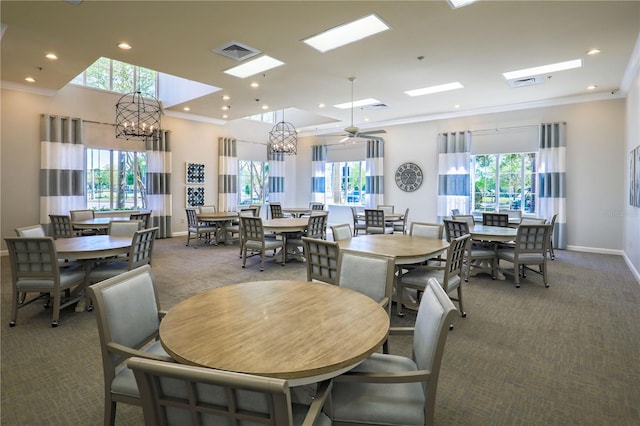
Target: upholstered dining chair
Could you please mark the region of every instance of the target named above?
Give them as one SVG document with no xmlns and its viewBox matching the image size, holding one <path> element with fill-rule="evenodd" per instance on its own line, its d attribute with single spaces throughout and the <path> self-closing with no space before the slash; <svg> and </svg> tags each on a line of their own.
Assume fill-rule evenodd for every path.
<svg viewBox="0 0 640 426">
<path fill-rule="evenodd" d="M 152 211 L 144 211 L 146 212 L 131 213 L 129 219 L 132 220 L 139 220 L 141 223 L 141 229 L 146 229 L 150 227 L 151 227 L 151 217 Z"/>
<path fill-rule="evenodd" d="M 352 251 L 348 250 L 340 250 L 338 261 L 338 286 L 356 291 L 365 295 L 377 302 L 386 310 L 388 315 L 391 316 L 391 310 L 395 272 L 395 262 L 393 257 L 376 254 Z M 384 341 L 383 352 L 388 352 L 388 341 Z"/>
<path fill-rule="evenodd" d="M 216 213 L 217 211 L 217 209 L 215 205 L 205 205 L 207 206 L 202 205 L 204 206 L 199 206 L 199 213 L 203 214 L 207 214 Z"/>
<path fill-rule="evenodd" d="M 91 209 L 84 209 L 80 210 L 70 210 L 70 218 L 71 222 L 92 219 L 95 217 L 95 212 Z M 97 231 L 89 229 L 80 229 L 74 227 L 75 232 L 80 235 L 95 235 Z"/>
<path fill-rule="evenodd" d="M 325 282 L 336 285 L 338 285 L 338 261 L 340 249 L 338 243 L 334 241 L 329 241 L 315 238 L 303 237 L 304 250 L 306 261 L 307 281 L 311 281 L 315 280 Z"/>
<path fill-rule="evenodd" d="M 387 224 L 385 220 L 385 214 L 383 210 L 379 209 L 365 209 L 365 232 L 368 234 L 392 234 L 394 230 L 393 226 Z"/>
<path fill-rule="evenodd" d="M 422 265 L 413 269 L 401 276 L 398 285 L 397 292 L 399 300 L 397 304 L 397 312 L 399 316 L 403 315 L 403 308 L 405 305 L 414 309 L 418 308 L 417 304 L 413 305 L 405 302 L 405 294 L 404 289 L 409 288 L 417 290 L 418 294 L 422 294 L 430 278 L 436 278 L 448 295 L 453 291 L 457 289 L 457 298 L 450 296 L 450 298 L 458 303 L 460 315 L 466 318 L 466 312 L 464 311 L 462 293 L 462 275 L 465 253 L 471 236 L 467 234 L 454 239 L 450 242 L 444 267 L 439 266 Z"/>
<path fill-rule="evenodd" d="M 501 209 L 497 212 L 500 214 L 507 214 L 509 219 L 513 219 L 520 220 L 522 217 L 522 212 L 521 210 L 511 209 Z"/>
<path fill-rule="evenodd" d="M 81 289 L 85 283 L 85 271 L 80 268 L 71 267 L 67 268 L 59 268 L 57 254 L 54 241 L 51 237 L 7 237 L 5 240 L 9 254 L 11 268 L 12 286 L 12 297 L 10 327 L 16 326 L 18 310 L 41 298 L 47 298 L 46 307 L 49 297 L 53 299 L 52 319 L 51 326 L 57 328 L 61 310 L 81 300 L 81 295 L 73 294 L 72 290 Z M 27 301 L 28 293 L 35 293 L 36 295 Z"/>
<path fill-rule="evenodd" d="M 458 215 L 452 215 L 452 220 L 457 221 L 463 221 L 467 223 L 470 230 L 475 224 L 475 220 L 473 215 L 460 214 Z"/>
<path fill-rule="evenodd" d="M 187 241 L 186 246 L 189 246 L 190 240 L 196 238 L 194 239 L 205 241 L 211 241 L 212 239 L 217 242 L 217 238 L 219 227 L 207 224 L 198 220 L 196 210 L 192 208 L 185 209 L 187 217 L 188 227 Z"/>
<path fill-rule="evenodd" d="M 115 422 L 116 403 L 124 403 L 142 406 L 138 387 L 133 373 L 126 365 L 127 359 L 133 356 L 148 358 L 163 361 L 173 361 L 162 347 L 158 335 L 161 318 L 166 314 L 161 309 L 150 266 L 146 265 L 118 275 L 89 287 L 88 292 L 95 304 L 95 308 L 99 339 L 102 356 L 104 383 L 104 426 L 113 426 Z"/>
<path fill-rule="evenodd" d="M 238 219 L 233 221 L 225 227 L 225 231 L 227 234 L 227 241 L 232 241 L 237 238 L 239 242 L 239 254 L 240 258 L 242 257 L 243 241 L 242 243 L 241 223 L 239 217 L 243 216 L 256 217 L 258 216 L 256 209 L 247 207 L 240 209 L 239 215 Z"/>
<path fill-rule="evenodd" d="M 551 224 L 539 224 L 537 225 L 519 225 L 516 238 L 513 248 L 502 248 L 497 250 L 498 267 L 501 271 L 513 274 L 516 288 L 520 287 L 520 277 L 526 277 L 526 269 L 542 274 L 545 287 L 549 287 L 547 271 L 547 256 L 549 240 L 549 235 L 551 231 Z M 513 269 L 509 270 L 502 269 L 499 264 L 500 260 L 505 260 L 513 264 Z M 539 268 L 539 272 L 529 268 L 529 265 L 537 265 Z"/>
<path fill-rule="evenodd" d="M 108 234 L 112 236 L 127 236 L 131 237 L 138 230 L 142 229 L 142 225 L 141 221 L 137 220 L 114 220 L 109 222 L 108 230 Z"/>
<path fill-rule="evenodd" d="M 401 232 L 402 234 L 406 234 L 407 232 L 407 228 L 409 213 L 410 208 L 406 208 L 405 212 L 401 221 L 395 222 L 392 223 L 394 231 L 395 232 Z"/>
<path fill-rule="evenodd" d="M 456 208 L 455 209 L 451 209 L 451 215 L 458 215 L 460 214 L 460 210 Z"/>
<path fill-rule="evenodd" d="M 348 424 L 423 425 L 433 425 L 437 386 L 449 325 L 456 309 L 437 280 L 430 279 L 421 300 L 414 327 L 410 328 L 390 328 L 390 336 L 399 335 L 413 335 L 413 349 L 411 358 L 392 354 L 380 353 L 373 353 L 370 357 L 348 372 L 333 379 L 333 388 L 330 401 L 324 408 L 334 425 Z"/>
<path fill-rule="evenodd" d="M 49 216 L 52 226 L 53 239 L 64 238 L 70 238 L 76 236 L 76 234 L 73 230 L 71 224 L 71 220 L 69 215 L 58 215 L 50 214 Z"/>
<path fill-rule="evenodd" d="M 442 239 L 444 226 L 443 224 L 424 222 L 411 222 L 409 230 L 409 234 L 413 236 L 420 236 L 429 238 Z"/>
<path fill-rule="evenodd" d="M 350 224 L 340 224 L 338 225 L 332 225 L 331 227 L 333 239 L 335 241 L 339 241 L 351 239 L 353 235 Z"/>
<path fill-rule="evenodd" d="M 544 224 L 546 223 L 546 219 L 542 218 L 524 217 L 522 217 L 520 221 L 519 225 L 531 225 Z"/>
<path fill-rule="evenodd" d="M 353 206 L 351 206 L 352 215 L 354 224 L 353 232 L 354 230 L 354 236 L 357 236 L 359 231 L 365 231 L 366 233 L 366 225 L 358 216 L 357 208 Z"/>
<path fill-rule="evenodd" d="M 489 273 L 494 280 L 496 276 L 497 261 L 495 247 L 491 246 L 489 247 L 478 244 L 474 244 L 472 240 L 468 245 L 465 264 L 466 265 L 464 277 L 467 282 L 469 279 L 471 268 L 478 272 Z M 466 235 L 470 235 L 468 222 L 462 221 L 443 219 L 445 231 L 445 235 L 448 242 L 452 241 L 456 238 Z M 489 267 L 482 267 L 481 261 L 489 262 L 492 265 Z"/>
<path fill-rule="evenodd" d="M 310 202 L 309 204 L 309 208 L 312 210 L 324 210 L 325 206 L 324 203 L 316 202 Z"/>
<path fill-rule="evenodd" d="M 386 213 L 389 214 L 393 214 L 394 212 L 395 206 L 393 205 L 378 204 L 376 208 L 377 209 L 382 210 Z"/>
<path fill-rule="evenodd" d="M 42 225 L 34 225 L 26 227 L 16 228 L 15 231 L 18 237 L 46 237 L 46 234 Z"/>
<path fill-rule="evenodd" d="M 303 245 L 302 237 L 306 237 L 320 239 L 325 239 L 328 214 L 317 214 L 309 216 L 307 227 L 303 233 L 297 235 L 295 234 L 291 235 L 286 238 L 286 248 L 296 250 Z M 303 256 L 306 256 L 303 248 Z"/>
<path fill-rule="evenodd" d="M 259 254 L 261 258 L 260 271 L 264 271 L 265 257 L 266 250 L 271 250 L 282 249 L 282 267 L 286 262 L 286 250 L 281 239 L 266 238 L 261 217 L 240 216 L 240 226 L 243 244 L 242 243 L 243 259 L 242 268 L 245 268 L 247 257 Z"/>
<path fill-rule="evenodd" d="M 548 252 L 551 259 L 551 260 L 555 260 L 555 254 L 553 244 L 553 236 L 555 229 L 556 222 L 558 215 L 559 214 L 554 214 L 552 218 L 549 223 L 551 225 L 550 228 L 549 239 L 548 248 Z"/>
<path fill-rule="evenodd" d="M 283 426 L 311 425 L 330 426 L 332 422 L 322 411 L 332 386 L 331 381 L 322 382 L 317 389 L 312 402 L 309 406 L 293 402 L 289 384 L 287 380 L 160 361 L 136 357 L 132 357 L 127 362 L 128 367 L 133 371 L 141 396 L 145 426 L 172 425 L 213 425 L 226 424 L 230 425 L 259 424 Z"/>
</svg>

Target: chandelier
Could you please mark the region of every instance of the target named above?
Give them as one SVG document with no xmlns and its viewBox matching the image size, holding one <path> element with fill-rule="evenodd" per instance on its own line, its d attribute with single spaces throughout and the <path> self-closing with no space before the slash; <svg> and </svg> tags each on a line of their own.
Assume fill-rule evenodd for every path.
<svg viewBox="0 0 640 426">
<path fill-rule="evenodd" d="M 144 140 L 154 134 L 160 127 L 162 109 L 159 101 L 152 96 L 146 94 L 144 98 L 139 90 L 130 94 L 126 94 L 120 98 L 116 105 L 116 138 L 125 139 L 135 139 Z"/>
<path fill-rule="evenodd" d="M 297 153 L 297 131 L 292 124 L 284 121 L 284 110 L 282 116 L 282 121 L 277 123 L 269 133 L 269 147 L 272 152 L 294 155 Z"/>
</svg>

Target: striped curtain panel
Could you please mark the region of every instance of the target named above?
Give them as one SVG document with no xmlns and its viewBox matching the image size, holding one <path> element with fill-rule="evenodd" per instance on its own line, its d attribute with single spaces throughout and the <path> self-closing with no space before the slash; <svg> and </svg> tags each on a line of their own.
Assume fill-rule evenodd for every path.
<svg viewBox="0 0 640 426">
<path fill-rule="evenodd" d="M 167 238 L 171 237 L 172 231 L 171 227 L 172 217 L 172 196 L 170 183 L 172 170 L 172 156 L 170 146 L 169 131 L 163 130 L 158 130 L 153 137 L 147 138 L 146 143 L 147 167 L 146 184 L 147 208 L 152 211 L 151 219 L 151 226 L 159 228 L 157 235 L 158 238 Z"/>
<path fill-rule="evenodd" d="M 366 157 L 365 161 L 366 175 L 366 192 L 367 196 L 366 205 L 369 208 L 374 208 L 380 204 L 384 204 L 384 140 L 380 139 L 368 139 L 366 142 Z"/>
<path fill-rule="evenodd" d="M 238 180 L 238 166 L 237 143 L 236 138 L 227 138 L 221 137 L 219 140 L 219 157 L 218 194 L 218 211 L 235 211 L 237 208 L 238 192 L 237 188 Z"/>
<path fill-rule="evenodd" d="M 312 146 L 312 162 L 311 167 L 312 167 L 311 190 L 311 201 L 325 203 L 325 167 L 327 156 L 327 147 L 323 145 Z"/>
<path fill-rule="evenodd" d="M 461 132 L 444 133 L 438 134 L 438 184 L 437 209 L 438 221 L 450 215 L 452 209 L 457 209 L 464 214 L 471 213 L 470 170 L 471 131 L 459 131 Z"/>
<path fill-rule="evenodd" d="M 285 154 L 281 152 L 274 152 L 268 148 L 269 184 L 269 202 L 278 202 L 284 205 L 284 197 L 285 165 L 284 158 Z"/>
<path fill-rule="evenodd" d="M 553 248 L 566 249 L 567 245 L 566 204 L 566 123 L 542 123 L 540 127 L 540 148 L 538 154 L 538 175 L 539 179 L 538 198 L 538 215 L 550 221 L 554 215 L 558 214 L 553 232 Z"/>
<path fill-rule="evenodd" d="M 46 115 L 42 114 L 40 120 L 41 160 L 39 181 L 40 203 L 40 224 L 49 224 L 49 214 L 57 214 L 68 215 L 70 210 L 86 208 L 84 133 L 84 124 L 81 119 Z"/>
</svg>

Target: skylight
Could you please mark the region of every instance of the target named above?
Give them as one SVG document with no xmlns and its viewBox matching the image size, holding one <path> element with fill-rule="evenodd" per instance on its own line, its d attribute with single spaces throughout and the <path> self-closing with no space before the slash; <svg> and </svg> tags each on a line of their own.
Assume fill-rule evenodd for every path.
<svg viewBox="0 0 640 426">
<path fill-rule="evenodd" d="M 448 0 L 449 5 L 454 9 L 455 9 L 466 6 L 470 4 L 475 2 L 477 0 Z"/>
<path fill-rule="evenodd" d="M 234 67 L 223 72 L 240 78 L 246 78 L 264 71 L 283 65 L 285 63 L 267 55 L 264 55 L 258 58 Z"/>
<path fill-rule="evenodd" d="M 568 61 L 546 65 L 503 73 L 503 76 L 508 80 L 517 79 L 560 71 L 583 67 L 582 59 L 577 59 Z"/>
<path fill-rule="evenodd" d="M 406 94 L 410 96 L 419 96 L 441 92 L 453 90 L 460 89 L 464 87 L 461 83 L 457 82 L 450 83 L 434 86 L 426 87 L 424 88 L 405 91 Z"/>
<path fill-rule="evenodd" d="M 351 22 L 338 26 L 306 39 L 302 41 L 323 53 L 328 51 L 351 43 L 390 29 L 390 27 L 378 17 L 374 14 L 372 14 Z"/>
<path fill-rule="evenodd" d="M 353 102 L 350 102 L 334 105 L 335 108 L 344 109 L 348 109 L 354 107 L 358 107 L 370 105 L 379 103 L 381 102 L 373 98 L 365 98 L 367 99 L 358 100 Z"/>
</svg>

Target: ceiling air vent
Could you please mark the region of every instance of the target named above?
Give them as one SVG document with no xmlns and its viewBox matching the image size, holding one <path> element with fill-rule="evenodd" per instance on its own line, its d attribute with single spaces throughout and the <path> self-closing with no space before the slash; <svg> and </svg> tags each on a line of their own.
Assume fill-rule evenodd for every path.
<svg viewBox="0 0 640 426">
<path fill-rule="evenodd" d="M 380 110 L 388 108 L 388 105 L 387 105 L 383 103 L 377 103 L 369 105 L 368 104 L 365 108 L 367 109 L 374 110 Z"/>
<path fill-rule="evenodd" d="M 233 41 L 211 50 L 221 55 L 237 61 L 241 61 L 259 54 L 263 52 L 258 50 L 241 43 Z"/>
<path fill-rule="evenodd" d="M 544 81 L 543 77 L 539 76 L 534 76 L 536 77 L 530 77 L 518 79 L 507 80 L 508 85 L 513 88 L 542 84 Z"/>
</svg>

